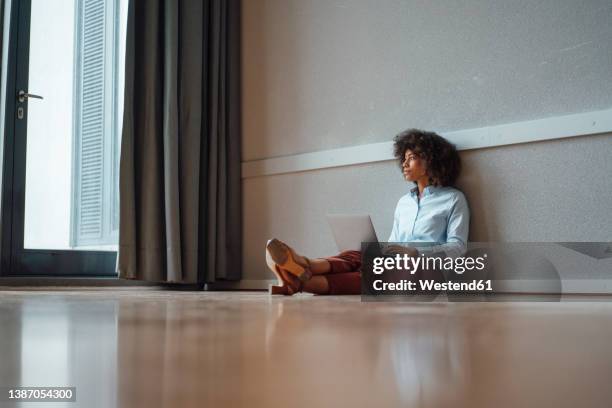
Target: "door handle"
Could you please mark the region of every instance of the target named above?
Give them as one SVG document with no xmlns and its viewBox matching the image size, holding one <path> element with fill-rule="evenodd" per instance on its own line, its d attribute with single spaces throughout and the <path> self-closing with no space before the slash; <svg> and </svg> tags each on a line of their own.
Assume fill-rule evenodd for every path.
<svg viewBox="0 0 612 408">
<path fill-rule="evenodd" d="M 24 90 L 20 90 L 18 94 L 18 98 L 19 102 L 24 102 L 26 98 L 29 98 L 44 99 L 42 96 L 33 94 L 26 93 Z"/>
</svg>

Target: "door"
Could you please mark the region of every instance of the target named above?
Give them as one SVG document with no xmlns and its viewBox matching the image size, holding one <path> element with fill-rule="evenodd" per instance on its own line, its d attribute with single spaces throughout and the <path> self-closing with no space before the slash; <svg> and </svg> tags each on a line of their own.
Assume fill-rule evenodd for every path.
<svg viewBox="0 0 612 408">
<path fill-rule="evenodd" d="M 12 0 L 6 86 L 2 214 L 2 276 L 114 276 L 118 234 L 118 170 L 121 114 L 122 110 L 123 37 L 125 30 L 126 3 L 118 0 Z"/>
</svg>

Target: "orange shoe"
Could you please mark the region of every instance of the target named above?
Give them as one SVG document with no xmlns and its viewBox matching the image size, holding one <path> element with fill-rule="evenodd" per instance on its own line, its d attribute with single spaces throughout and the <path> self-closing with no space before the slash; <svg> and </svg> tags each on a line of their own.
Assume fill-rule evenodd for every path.
<svg viewBox="0 0 612 408">
<path fill-rule="evenodd" d="M 312 277 L 312 273 L 310 269 L 310 262 L 308 258 L 297 254 L 290 246 L 275 238 L 268 241 L 266 245 L 266 252 L 270 257 L 274 263 L 284 270 L 292 274 L 304 282 L 308 280 Z"/>
<path fill-rule="evenodd" d="M 303 291 L 303 284 L 300 280 L 297 287 L 287 282 L 286 284 L 285 282 L 281 285 L 269 285 L 269 293 L 272 295 L 278 295 L 291 296 L 296 293 L 299 293 Z M 281 273 L 283 272 L 278 272 Z"/>
<path fill-rule="evenodd" d="M 303 282 L 288 272 L 279 267 L 273 260 L 268 251 L 266 251 L 266 262 L 269 268 L 275 275 L 278 281 L 278 285 L 270 285 L 269 289 L 269 293 L 273 295 L 281 295 L 290 296 L 298 292 L 302 292 L 303 286 Z"/>
</svg>

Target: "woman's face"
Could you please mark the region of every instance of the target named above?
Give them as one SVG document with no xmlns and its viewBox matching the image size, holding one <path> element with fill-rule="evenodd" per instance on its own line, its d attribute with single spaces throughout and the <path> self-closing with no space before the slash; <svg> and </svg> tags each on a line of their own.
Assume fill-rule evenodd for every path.
<svg viewBox="0 0 612 408">
<path fill-rule="evenodd" d="M 403 174 L 406 180 L 416 182 L 422 178 L 427 177 L 426 164 L 419 156 L 410 150 L 406 150 L 402 167 L 403 167 Z"/>
</svg>

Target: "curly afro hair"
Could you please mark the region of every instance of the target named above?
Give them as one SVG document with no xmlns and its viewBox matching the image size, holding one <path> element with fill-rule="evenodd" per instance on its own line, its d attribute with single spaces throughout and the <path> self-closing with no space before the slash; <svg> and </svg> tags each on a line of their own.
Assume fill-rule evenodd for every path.
<svg viewBox="0 0 612 408">
<path fill-rule="evenodd" d="M 401 168 L 405 157 L 405 153 L 408 149 L 425 161 L 430 183 L 435 186 L 453 186 L 458 178 L 461 168 L 461 161 L 455 145 L 433 132 L 429 132 L 417 129 L 408 129 L 397 135 L 394 139 L 394 155 L 399 162 Z"/>
</svg>

